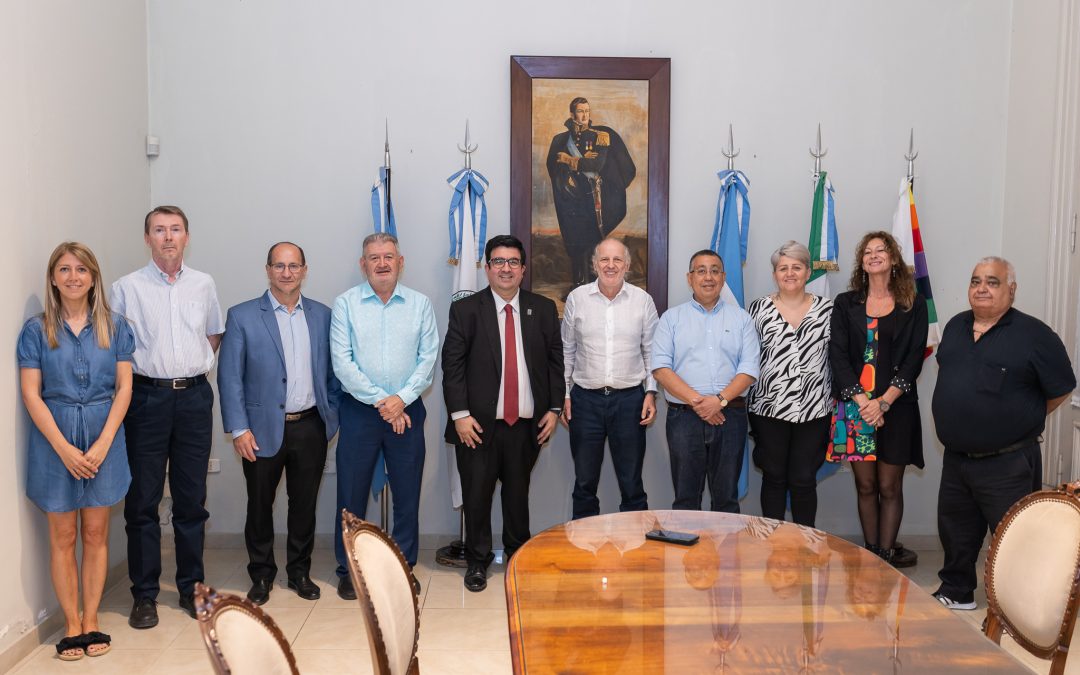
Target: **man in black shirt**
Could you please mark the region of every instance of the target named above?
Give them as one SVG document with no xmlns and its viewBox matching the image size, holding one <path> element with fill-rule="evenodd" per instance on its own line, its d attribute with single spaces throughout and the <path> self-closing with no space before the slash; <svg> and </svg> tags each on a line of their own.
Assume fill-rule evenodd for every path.
<svg viewBox="0 0 1080 675">
<path fill-rule="evenodd" d="M 974 593 L 977 583 L 976 561 L 988 528 L 992 534 L 1005 513 L 1018 499 L 1041 488 L 1042 470 L 1040 442 L 1047 415 L 1063 402 L 1077 385 L 1066 349 L 1058 336 L 1044 323 L 1013 308 L 1016 287 L 1013 265 L 998 257 L 980 259 L 972 274 L 968 294 L 971 311 L 961 312 L 947 323 L 937 355 L 939 370 L 932 406 L 938 437 L 945 447 L 938 502 L 938 528 L 944 551 L 944 564 L 938 575 L 942 583 L 934 595 L 944 606 L 958 610 L 975 610 Z"/>
</svg>

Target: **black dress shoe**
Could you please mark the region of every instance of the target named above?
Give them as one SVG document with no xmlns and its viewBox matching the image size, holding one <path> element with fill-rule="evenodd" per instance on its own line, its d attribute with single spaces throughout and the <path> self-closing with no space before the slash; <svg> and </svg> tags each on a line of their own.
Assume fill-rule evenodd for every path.
<svg viewBox="0 0 1080 675">
<path fill-rule="evenodd" d="M 339 597 L 345 600 L 356 600 L 357 596 L 352 582 L 350 576 L 343 576 L 345 577 L 340 577 L 337 590 L 337 593 Z"/>
<path fill-rule="evenodd" d="M 894 554 L 891 563 L 895 568 L 903 568 L 915 566 L 918 562 L 918 554 L 897 542 L 894 547 Z"/>
<path fill-rule="evenodd" d="M 298 596 L 306 600 L 316 600 L 320 598 L 321 592 L 318 586 L 306 575 L 288 579 L 288 587 L 296 592 Z"/>
<path fill-rule="evenodd" d="M 129 625 L 136 629 L 148 629 L 157 625 L 159 620 L 156 608 L 156 600 L 149 598 L 141 598 L 135 600 L 133 607 L 129 616 Z"/>
<path fill-rule="evenodd" d="M 484 565 L 479 563 L 470 563 L 464 578 L 464 585 L 466 589 L 472 592 L 481 592 L 487 587 L 486 574 L 486 569 Z"/>
<path fill-rule="evenodd" d="M 272 581 L 268 579 L 260 579 L 254 581 L 247 595 L 248 599 L 257 606 L 261 606 L 268 601 L 272 587 Z"/>
<path fill-rule="evenodd" d="M 194 594 L 180 594 L 179 601 L 179 608 L 194 620 L 196 618 L 196 614 L 194 602 Z"/>
</svg>

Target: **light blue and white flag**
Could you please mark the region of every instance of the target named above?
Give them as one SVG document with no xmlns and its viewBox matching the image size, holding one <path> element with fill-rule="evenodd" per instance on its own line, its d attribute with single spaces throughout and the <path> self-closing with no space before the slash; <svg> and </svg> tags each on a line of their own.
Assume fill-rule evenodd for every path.
<svg viewBox="0 0 1080 675">
<path fill-rule="evenodd" d="M 379 170 L 371 191 L 371 203 L 374 227 L 374 232 L 385 232 L 397 237 L 396 225 L 391 198 L 390 182 L 391 174 L 390 167 L 382 166 Z"/>
<path fill-rule="evenodd" d="M 743 172 L 730 169 L 718 172 L 721 185 L 713 234 L 710 248 L 720 255 L 724 263 L 726 282 L 721 295 L 723 301 L 744 306 L 744 292 L 742 267 L 746 260 L 751 209 L 748 200 L 749 181 Z"/>
<path fill-rule="evenodd" d="M 720 255 L 724 266 L 726 281 L 721 293 L 721 301 L 744 307 L 743 265 L 747 256 L 750 215 L 751 211 L 748 199 L 749 180 L 741 171 L 726 169 L 717 173 L 721 184 L 715 224 L 710 248 Z M 738 482 L 739 499 L 744 498 L 748 492 L 750 457 L 750 446 L 748 438 L 744 446 L 744 456 Z"/>
<path fill-rule="evenodd" d="M 448 263 L 457 267 L 452 290 L 454 300 L 478 290 L 477 269 L 481 261 L 486 240 L 487 214 L 485 195 L 489 185 L 488 180 L 480 173 L 471 169 L 462 169 L 448 178 L 448 183 L 453 192 L 448 212 L 449 244 Z"/>
<path fill-rule="evenodd" d="M 486 241 L 487 211 L 485 196 L 489 184 L 487 179 L 477 171 L 467 168 L 455 173 L 446 180 L 452 192 L 448 215 L 449 243 L 448 263 L 455 267 L 451 289 L 453 302 L 479 291 L 478 272 Z M 461 484 L 456 459 L 456 451 L 454 445 L 447 445 L 448 467 L 452 505 L 453 509 L 460 509 L 463 504 Z"/>
</svg>

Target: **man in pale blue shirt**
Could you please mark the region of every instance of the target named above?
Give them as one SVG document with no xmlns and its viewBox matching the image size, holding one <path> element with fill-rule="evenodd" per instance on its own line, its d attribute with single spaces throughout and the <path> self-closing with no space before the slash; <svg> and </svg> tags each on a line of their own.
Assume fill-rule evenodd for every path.
<svg viewBox="0 0 1080 675">
<path fill-rule="evenodd" d="M 396 237 L 382 232 L 365 237 L 360 265 L 367 281 L 337 297 L 332 312 L 330 339 L 333 369 L 344 390 L 340 411 L 340 435 L 337 447 L 337 511 L 344 508 L 363 518 L 366 514 L 369 492 L 380 453 L 385 460 L 393 502 L 393 537 L 411 567 L 416 563 L 418 551 L 418 512 L 422 474 L 425 459 L 424 422 L 427 414 L 420 394 L 431 385 L 439 344 L 437 325 L 429 298 L 397 282 L 405 264 Z M 338 564 L 338 595 L 347 600 L 357 597 L 349 576 L 346 555 L 342 541 L 341 519 L 335 518 L 335 548 Z"/>
<path fill-rule="evenodd" d="M 711 510 L 739 513 L 737 480 L 741 470 L 747 431 L 747 418 L 744 395 L 759 375 L 759 340 L 751 317 L 743 309 L 719 300 L 725 281 L 723 262 L 715 252 L 706 249 L 692 255 L 687 280 L 693 292 L 693 299 L 666 311 L 658 323 L 653 342 L 652 366 L 655 379 L 665 389 L 668 406 L 666 430 L 675 495 L 673 509 L 700 510 L 706 478 L 711 498 Z"/>
<path fill-rule="evenodd" d="M 128 547 L 128 569 L 134 603 L 128 622 L 135 629 L 148 629 L 159 623 L 156 607 L 161 571 L 161 532 L 159 512 L 167 473 L 169 479 L 176 560 L 176 580 L 180 608 L 195 619 L 194 585 L 204 580 L 203 552 L 206 521 L 209 515 L 205 507 L 207 470 L 212 443 L 214 393 L 205 375 L 213 367 L 224 324 L 213 278 L 184 264 L 184 252 L 189 239 L 188 218 L 178 206 L 158 206 L 144 218 L 144 240 L 153 258 L 147 265 L 115 281 L 110 291 L 110 305 L 127 319 L 136 338 L 132 398 L 124 422 L 132 480 L 124 506 Z"/>
<path fill-rule="evenodd" d="M 224 430 L 232 434 L 234 450 L 241 456 L 247 491 L 247 515 L 244 533 L 249 558 L 248 571 L 252 584 L 247 597 L 258 606 L 268 601 L 277 572 L 273 549 L 274 537 L 273 506 L 281 475 L 285 472 L 288 501 L 286 552 L 287 586 L 307 601 L 320 598 L 320 589 L 309 577 L 316 525 L 316 503 L 326 459 L 328 442 L 337 432 L 340 387 L 331 367 L 329 351 L 330 308 L 300 294 L 307 270 L 303 249 L 289 242 L 279 242 L 268 249 L 266 271 L 270 287 L 266 294 L 229 308 L 218 368 L 218 381 Z"/>
</svg>

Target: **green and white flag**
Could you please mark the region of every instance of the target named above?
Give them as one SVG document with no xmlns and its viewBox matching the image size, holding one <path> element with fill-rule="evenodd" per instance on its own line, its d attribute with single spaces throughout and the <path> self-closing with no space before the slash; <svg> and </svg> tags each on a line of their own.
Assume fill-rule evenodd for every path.
<svg viewBox="0 0 1080 675">
<path fill-rule="evenodd" d="M 810 292 L 826 298 L 832 298 L 826 272 L 839 270 L 838 261 L 838 239 L 835 218 L 834 190 L 826 172 L 822 171 L 817 178 L 815 185 L 812 210 L 810 236 L 808 247 L 811 255 L 812 273 L 806 289 Z"/>
</svg>

